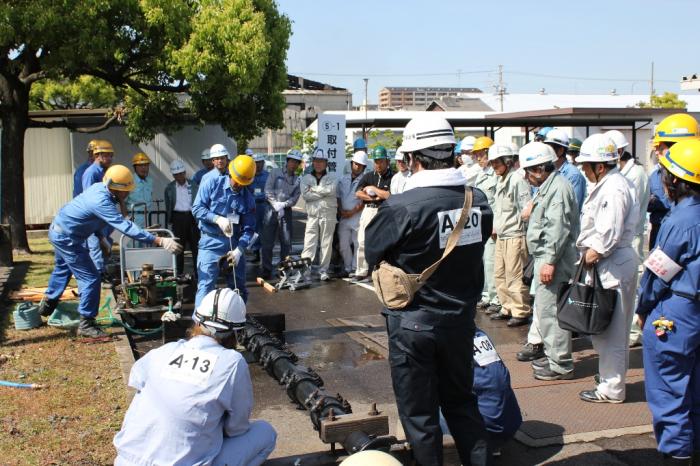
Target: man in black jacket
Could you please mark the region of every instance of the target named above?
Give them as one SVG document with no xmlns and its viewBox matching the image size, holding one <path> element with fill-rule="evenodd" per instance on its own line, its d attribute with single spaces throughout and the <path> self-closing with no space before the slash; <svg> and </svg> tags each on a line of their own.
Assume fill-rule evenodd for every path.
<svg viewBox="0 0 700 466">
<path fill-rule="evenodd" d="M 438 423 L 440 407 L 455 441 L 462 464 L 488 464 L 485 429 L 472 390 L 473 377 L 472 368 L 475 307 L 480 298 L 484 281 L 482 257 L 484 244 L 492 231 L 493 216 L 484 192 L 473 189 L 473 206 L 457 245 L 417 293 L 411 303 L 403 309 L 384 309 L 389 339 L 389 355 L 393 386 L 401 421 L 418 463 L 423 466 L 442 465 L 442 433 Z M 430 114 L 412 119 L 404 129 L 402 150 L 412 170 L 412 175 L 407 182 L 404 193 L 389 197 L 379 208 L 377 215 L 367 227 L 366 258 L 372 269 L 383 260 L 411 274 L 419 274 L 441 257 L 450 234 L 457 224 L 464 202 L 466 180 L 460 171 L 453 168 L 454 133 L 448 122 L 439 116 Z"/>
</svg>

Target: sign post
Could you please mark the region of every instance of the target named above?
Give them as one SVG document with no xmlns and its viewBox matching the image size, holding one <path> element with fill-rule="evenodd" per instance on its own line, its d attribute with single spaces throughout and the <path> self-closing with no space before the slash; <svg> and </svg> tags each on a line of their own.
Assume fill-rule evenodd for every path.
<svg viewBox="0 0 700 466">
<path fill-rule="evenodd" d="M 346 121 L 344 115 L 336 115 L 320 114 L 318 117 L 318 148 L 322 149 L 328 158 L 328 172 L 333 173 L 338 172 L 342 172 L 344 164 L 345 154 L 345 137 Z"/>
</svg>

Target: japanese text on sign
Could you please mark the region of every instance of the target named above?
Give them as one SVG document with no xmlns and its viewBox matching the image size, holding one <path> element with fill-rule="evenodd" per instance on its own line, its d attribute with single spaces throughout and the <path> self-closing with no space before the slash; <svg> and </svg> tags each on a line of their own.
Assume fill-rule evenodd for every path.
<svg viewBox="0 0 700 466">
<path fill-rule="evenodd" d="M 318 148 L 322 149 L 328 158 L 328 166 L 327 170 L 330 172 L 342 171 L 343 167 L 342 163 L 345 158 L 345 128 L 346 124 L 344 115 L 334 115 L 320 114 L 318 120 Z"/>
</svg>

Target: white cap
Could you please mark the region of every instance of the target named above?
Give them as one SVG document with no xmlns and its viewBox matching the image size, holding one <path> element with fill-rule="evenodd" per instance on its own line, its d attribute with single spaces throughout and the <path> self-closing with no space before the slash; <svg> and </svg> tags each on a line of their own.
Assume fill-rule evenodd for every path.
<svg viewBox="0 0 700 466">
<path fill-rule="evenodd" d="M 215 144 L 211 146 L 210 151 L 209 158 L 216 158 L 224 156 L 230 159 L 230 154 L 229 152 L 224 145 L 220 144 Z"/>
<path fill-rule="evenodd" d="M 202 300 L 196 309 L 192 319 L 214 333 L 225 333 L 237 329 L 241 329 L 245 325 L 246 319 L 246 307 L 244 302 L 238 291 L 227 288 L 220 288 L 209 292 Z"/>
<path fill-rule="evenodd" d="M 351 161 L 357 163 L 366 167 L 368 164 L 368 156 L 366 152 L 361 150 L 356 152 L 355 152 L 352 157 Z"/>
<path fill-rule="evenodd" d="M 629 144 L 626 138 L 622 132 L 618 130 L 610 130 L 603 134 L 612 139 L 618 149 L 620 149 L 628 146 Z"/>
<path fill-rule="evenodd" d="M 201 159 L 203 160 L 207 160 L 211 158 L 210 155 L 210 148 L 208 147 L 204 149 L 201 154 Z"/>
<path fill-rule="evenodd" d="M 252 156 L 254 155 L 254 151 L 251 149 L 249 148 L 245 150 L 244 154 L 247 155 Z"/>
<path fill-rule="evenodd" d="M 389 454 L 378 450 L 367 450 L 355 453 L 343 460 L 340 466 L 401 466 L 402 463 L 397 460 L 396 458 Z"/>
<path fill-rule="evenodd" d="M 590 136 L 583 141 L 579 154 L 575 160 L 577 163 L 588 162 L 611 162 L 620 158 L 615 143 L 612 138 L 604 134 L 598 133 Z"/>
<path fill-rule="evenodd" d="M 569 138 L 567 134 L 561 129 L 556 128 L 551 130 L 546 134 L 544 143 L 549 143 L 556 144 L 565 148 L 568 149 L 569 143 Z"/>
<path fill-rule="evenodd" d="M 541 142 L 530 142 L 522 147 L 519 152 L 519 159 L 520 167 L 524 169 L 530 167 L 554 161 L 557 158 L 553 148 L 546 144 Z"/>
<path fill-rule="evenodd" d="M 254 161 L 257 162 L 263 162 L 265 161 L 265 157 L 263 154 L 257 153 L 252 155 Z M 250 155 L 249 153 L 248 155 Z"/>
<path fill-rule="evenodd" d="M 180 160 L 174 160 L 170 165 L 170 171 L 172 175 L 182 173 L 186 171 L 184 163 Z"/>
<path fill-rule="evenodd" d="M 473 136 L 467 136 L 461 140 L 461 151 L 471 151 L 473 147 L 476 140 L 477 139 Z"/>
<path fill-rule="evenodd" d="M 286 158 L 295 160 L 300 161 L 302 160 L 302 154 L 299 150 L 295 149 L 292 149 L 287 152 Z"/>
<path fill-rule="evenodd" d="M 501 157 L 512 157 L 514 154 L 510 146 L 499 145 L 493 144 L 495 145 L 490 146 L 488 150 L 488 160 L 491 161 L 497 159 Z"/>
<path fill-rule="evenodd" d="M 314 153 L 313 155 L 313 159 L 328 160 L 328 158 L 324 152 L 323 149 L 319 148 L 317 148 Z"/>
<path fill-rule="evenodd" d="M 447 120 L 433 112 L 426 112 L 409 121 L 404 129 L 402 143 L 398 150 L 405 153 L 419 151 L 430 157 L 440 159 L 451 157 L 453 148 L 456 143 L 453 129 Z"/>
</svg>

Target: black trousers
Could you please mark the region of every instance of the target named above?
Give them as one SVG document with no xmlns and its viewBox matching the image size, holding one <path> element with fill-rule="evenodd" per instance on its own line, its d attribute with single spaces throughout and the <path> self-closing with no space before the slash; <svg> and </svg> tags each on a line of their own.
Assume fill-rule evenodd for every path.
<svg viewBox="0 0 700 466">
<path fill-rule="evenodd" d="M 443 464 L 443 434 L 439 425 L 439 409 L 441 409 L 455 442 L 462 465 L 487 465 L 490 460 L 487 444 L 487 435 L 483 421 L 479 412 L 476 398 L 472 391 L 473 379 L 473 343 L 474 329 L 467 326 L 447 327 L 434 327 L 389 315 L 387 319 L 387 329 L 389 340 L 389 357 L 392 381 L 400 419 L 416 460 L 422 466 L 439 466 Z"/>
<path fill-rule="evenodd" d="M 196 277 L 197 263 L 198 242 L 200 238 L 200 233 L 194 218 L 191 212 L 181 212 L 173 211 L 171 219 L 172 230 L 180 243 L 183 247 L 183 252 L 176 256 L 177 273 L 181 275 L 184 271 L 184 251 L 189 249 L 192 253 L 194 268 L 194 274 Z"/>
</svg>

